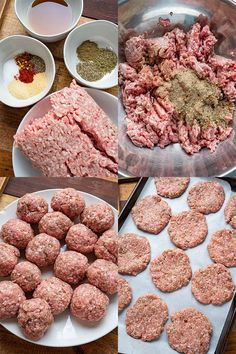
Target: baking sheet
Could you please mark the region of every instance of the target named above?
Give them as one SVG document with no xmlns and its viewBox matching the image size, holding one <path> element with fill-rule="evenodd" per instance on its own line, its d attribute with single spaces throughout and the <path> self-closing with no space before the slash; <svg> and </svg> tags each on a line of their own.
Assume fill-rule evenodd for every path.
<svg viewBox="0 0 236 354">
<path fill-rule="evenodd" d="M 136 276 L 121 275 L 130 283 L 133 290 L 133 298 L 131 304 L 123 310 L 119 317 L 119 352 L 126 354 L 145 354 L 143 353 L 154 354 L 163 353 L 167 354 L 176 352 L 169 346 L 165 329 L 159 339 L 149 342 L 145 342 L 133 338 L 127 335 L 125 325 L 125 317 L 127 309 L 134 304 L 139 297 L 147 293 L 153 293 L 158 295 L 167 303 L 169 311 L 169 319 L 167 323 L 171 323 L 170 318 L 171 314 L 184 308 L 189 307 L 194 307 L 206 315 L 213 325 L 213 333 L 208 354 L 212 354 L 215 352 L 232 300 L 220 306 L 210 305 L 202 305 L 194 298 L 191 292 L 191 282 L 185 287 L 171 293 L 164 293 L 157 289 L 152 282 L 149 269 L 150 264 L 145 271 Z M 216 180 L 224 187 L 225 193 L 225 201 L 221 209 L 217 213 L 206 215 L 208 226 L 208 234 L 206 240 L 200 245 L 194 248 L 185 251 L 189 257 L 193 273 L 199 268 L 204 267 L 212 263 L 207 250 L 207 245 L 213 233 L 221 228 L 232 229 L 224 220 L 224 208 L 231 194 L 231 188 L 228 182 L 218 179 Z M 142 231 L 137 228 L 132 219 L 131 215 L 129 215 L 120 231 L 120 234 L 131 232 L 137 233 L 138 235 L 147 237 L 151 246 L 151 261 L 165 250 L 176 248 L 171 242 L 167 231 L 168 225 L 159 235 L 152 235 Z M 190 183 L 186 192 L 181 197 L 174 199 L 163 198 L 170 205 L 173 215 L 184 210 L 189 210 L 187 202 L 188 191 L 195 183 L 206 180 L 215 180 L 211 178 L 191 178 Z M 156 194 L 154 178 L 149 178 L 140 195 L 138 200 L 147 195 Z M 236 268 L 228 268 L 232 276 L 234 283 L 236 283 Z"/>
</svg>

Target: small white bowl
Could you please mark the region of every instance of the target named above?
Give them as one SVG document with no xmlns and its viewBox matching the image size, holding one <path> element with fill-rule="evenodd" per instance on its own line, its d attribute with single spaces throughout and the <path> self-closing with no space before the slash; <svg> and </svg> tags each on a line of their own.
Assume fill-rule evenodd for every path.
<svg viewBox="0 0 236 354">
<path fill-rule="evenodd" d="M 17 108 L 22 107 L 26 107 L 32 105 L 40 100 L 47 95 L 51 88 L 53 84 L 55 77 L 56 70 L 55 69 L 55 62 L 53 57 L 50 51 L 44 44 L 37 40 L 27 36 L 18 35 L 14 35 L 6 38 L 0 41 L 0 101 L 8 106 Z M 39 94 L 30 98 L 25 100 L 21 100 L 14 97 L 10 94 L 3 80 L 3 65 L 9 60 L 13 58 L 18 54 L 22 53 L 27 52 L 40 57 L 45 61 L 47 78 L 48 83 L 46 88 Z"/>
<path fill-rule="evenodd" d="M 55 42 L 60 40 L 66 37 L 69 32 L 74 28 L 75 28 L 80 19 L 81 16 L 83 11 L 83 0 L 67 0 L 68 4 L 72 7 L 73 18 L 71 26 L 65 31 L 54 35 L 43 35 L 34 31 L 31 27 L 29 23 L 28 16 L 28 10 L 32 4 L 34 0 L 15 0 L 15 11 L 16 15 L 23 26 L 28 33 L 32 36 L 44 42 Z"/>
<path fill-rule="evenodd" d="M 84 41 L 89 40 L 97 43 L 101 47 L 106 47 L 112 49 L 118 56 L 118 26 L 112 22 L 101 20 L 86 23 L 73 30 L 68 36 L 65 42 L 64 49 L 64 58 L 65 64 L 67 68 L 70 73 L 77 81 L 83 85 L 93 88 L 101 89 L 105 89 L 110 88 L 118 84 L 118 64 L 115 68 L 111 73 L 106 74 L 103 78 L 97 81 L 88 81 L 83 79 L 77 72 L 76 68 L 79 61 L 77 54 L 77 49 Z"/>
</svg>

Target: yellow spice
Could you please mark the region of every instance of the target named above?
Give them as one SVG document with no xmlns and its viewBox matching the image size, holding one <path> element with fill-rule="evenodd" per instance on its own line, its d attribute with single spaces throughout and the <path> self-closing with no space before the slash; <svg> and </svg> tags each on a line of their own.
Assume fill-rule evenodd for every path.
<svg viewBox="0 0 236 354">
<path fill-rule="evenodd" d="M 45 72 L 43 73 L 39 73 L 34 76 L 34 79 L 32 83 L 24 83 L 19 80 L 15 80 L 15 79 L 8 85 L 8 89 L 11 95 L 18 99 L 24 100 L 30 98 L 39 94 L 47 87 L 47 76 Z"/>
</svg>

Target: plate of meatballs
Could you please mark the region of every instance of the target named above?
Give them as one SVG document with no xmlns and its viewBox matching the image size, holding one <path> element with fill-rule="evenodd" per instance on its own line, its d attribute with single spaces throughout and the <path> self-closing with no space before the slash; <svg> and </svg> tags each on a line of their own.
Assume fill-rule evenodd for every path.
<svg viewBox="0 0 236 354">
<path fill-rule="evenodd" d="M 11 332 L 21 338 L 44 346 L 62 347 L 80 345 L 93 341 L 107 334 L 117 326 L 117 236 L 117 210 L 102 200 L 92 195 L 70 188 L 45 190 L 23 196 L 6 207 L 0 214 L 0 323 Z"/>
</svg>

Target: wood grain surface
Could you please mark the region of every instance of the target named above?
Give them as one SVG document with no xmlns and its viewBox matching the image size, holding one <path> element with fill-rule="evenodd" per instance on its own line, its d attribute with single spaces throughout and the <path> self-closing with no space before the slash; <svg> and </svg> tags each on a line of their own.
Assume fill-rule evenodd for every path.
<svg viewBox="0 0 236 354">
<path fill-rule="evenodd" d="M 0 176 L 13 176 L 12 159 L 12 155 L 13 137 L 21 121 L 30 108 L 30 107 L 18 109 L 8 107 L 0 102 Z M 101 19 L 102 13 L 104 13 L 105 19 L 115 22 L 117 22 L 117 10 L 115 4 L 116 0 L 101 0 L 97 1 L 91 0 L 84 0 L 86 17 L 82 16 L 78 24 L 79 25 L 90 21 L 97 18 Z M 72 78 L 66 68 L 63 58 L 63 52 L 64 40 L 58 42 L 47 44 L 48 47 L 51 51 L 55 59 L 56 65 L 56 75 L 54 83 L 50 93 L 57 91 L 70 84 Z M 0 40 L 14 34 L 27 35 L 27 34 L 15 15 L 14 8 L 14 0 L 8 0 L 2 18 L 2 23 L 0 23 Z M 118 90 L 117 86 L 105 91 L 117 96 Z"/>
<path fill-rule="evenodd" d="M 73 187 L 85 192 L 98 196 L 112 205 L 117 208 L 118 185 L 116 179 L 109 178 L 105 179 L 91 178 L 67 178 L 63 179 L 55 178 L 10 178 L 2 196 L 0 198 L 0 211 L 10 203 L 27 192 L 31 192 L 44 189 L 58 188 Z M 117 330 L 113 330 L 112 332 L 98 340 L 88 344 L 77 347 L 63 348 L 52 348 L 39 346 L 35 344 L 29 343 L 17 337 L 9 332 L 2 326 L 0 326 L 0 354 L 65 354 L 117 354 Z"/>
</svg>

